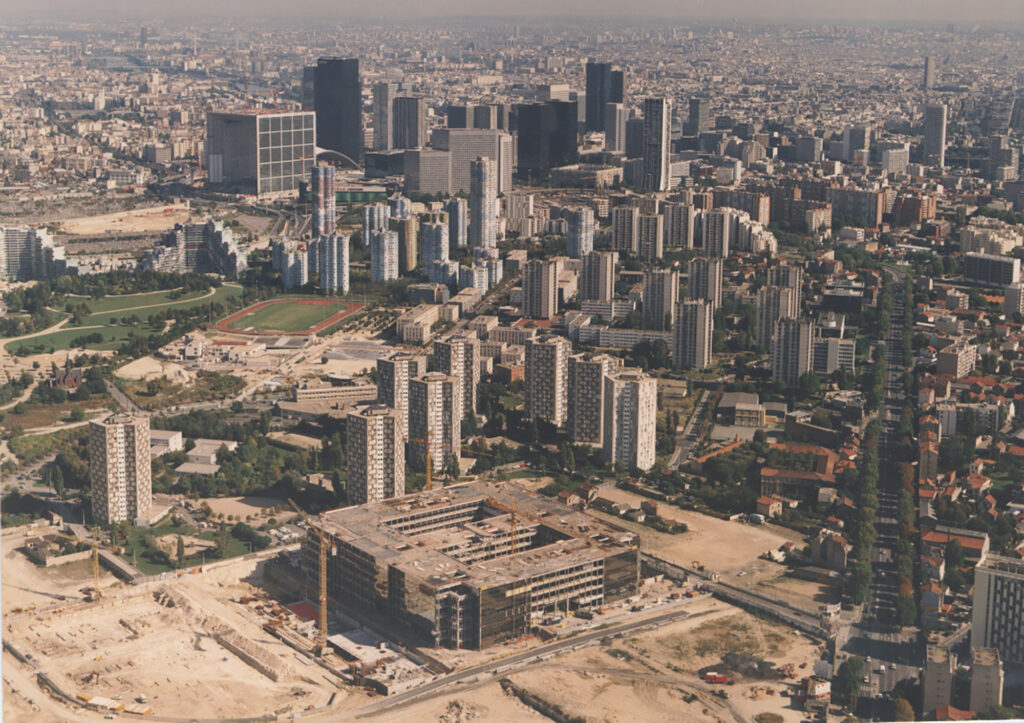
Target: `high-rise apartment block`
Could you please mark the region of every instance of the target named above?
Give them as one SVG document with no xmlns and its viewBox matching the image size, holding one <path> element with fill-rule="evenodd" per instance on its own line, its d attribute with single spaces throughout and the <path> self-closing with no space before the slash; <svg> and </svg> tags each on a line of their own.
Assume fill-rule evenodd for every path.
<svg viewBox="0 0 1024 723">
<path fill-rule="evenodd" d="M 627 470 L 639 469 L 647 472 L 654 465 L 657 421 L 657 383 L 654 378 L 637 371 L 621 371 L 604 377 L 603 444 L 603 459 L 610 464 L 622 462 Z"/>
<path fill-rule="evenodd" d="M 340 153 L 357 163 L 362 159 L 364 143 L 362 112 L 362 87 L 359 69 L 359 60 L 352 58 L 320 58 L 316 66 L 314 86 L 317 146 Z"/>
<path fill-rule="evenodd" d="M 975 567 L 975 578 L 972 613 L 971 646 L 978 648 L 993 648 L 997 650 L 1002 661 L 1015 664 L 1024 664 L 1024 561 L 1010 557 L 990 554 Z"/>
<path fill-rule="evenodd" d="M 714 309 L 711 303 L 704 299 L 692 299 L 681 302 L 677 308 L 677 316 L 673 332 L 673 366 L 677 369 L 703 369 L 710 365 L 712 357 L 712 342 L 714 322 Z"/>
<path fill-rule="evenodd" d="M 692 204 L 674 203 L 664 203 L 661 210 L 664 217 L 664 248 L 669 249 L 688 249 L 694 247 L 694 235 L 696 211 Z"/>
<path fill-rule="evenodd" d="M 641 260 L 648 263 L 653 263 L 662 258 L 664 254 L 664 217 L 660 215 L 641 214 L 638 218 L 638 255 Z"/>
<path fill-rule="evenodd" d="M 425 468 L 427 457 L 433 474 L 448 471 L 458 475 L 458 469 L 453 467 L 451 460 L 459 458 L 461 447 L 461 424 L 463 417 L 463 405 L 462 386 L 458 378 L 438 372 L 431 372 L 409 381 L 409 461 L 420 468 Z"/>
<path fill-rule="evenodd" d="M 603 434 L 604 386 L 604 378 L 618 369 L 621 363 L 617 358 L 602 354 L 588 354 L 569 356 L 567 373 L 568 390 L 567 426 L 569 437 L 573 444 L 587 444 L 595 446 L 602 446 Z"/>
<path fill-rule="evenodd" d="M 611 214 L 611 222 L 612 248 L 622 254 L 636 254 L 638 250 L 638 235 L 639 209 L 635 206 L 619 206 L 612 209 Z"/>
<path fill-rule="evenodd" d="M 989 286 L 1000 286 L 1005 287 L 1021 281 L 1021 262 L 1019 258 L 991 254 L 967 253 L 963 257 L 963 275 L 966 280 Z"/>
<path fill-rule="evenodd" d="M 346 493 L 350 504 L 364 504 L 405 495 L 405 434 L 401 412 L 388 406 L 375 404 L 357 407 L 346 416 L 347 464 Z"/>
<path fill-rule="evenodd" d="M 721 307 L 722 299 L 723 269 L 724 261 L 719 258 L 696 257 L 688 263 L 688 299 L 704 299 L 710 301 L 715 309 Z"/>
<path fill-rule="evenodd" d="M 766 349 L 770 349 L 772 336 L 775 330 L 775 325 L 778 320 L 784 318 L 796 318 L 798 311 L 798 298 L 794 289 L 787 287 L 770 286 L 758 289 L 756 308 L 756 335 L 757 343 Z"/>
<path fill-rule="evenodd" d="M 365 249 L 370 246 L 373 236 L 389 229 L 390 209 L 388 205 L 381 203 L 375 204 L 368 204 L 361 209 L 362 223 L 362 244 Z"/>
<path fill-rule="evenodd" d="M 425 356 L 400 352 L 384 358 L 378 358 L 376 365 L 378 394 L 377 399 L 380 403 L 397 410 L 401 413 L 403 434 L 408 437 L 408 428 L 409 388 L 410 380 L 418 378 L 427 373 L 427 361 Z"/>
<path fill-rule="evenodd" d="M 813 373 L 812 345 L 814 334 L 814 321 L 789 318 L 781 318 L 776 323 L 771 345 L 772 373 L 773 379 L 782 381 L 791 387 L 795 386 L 802 375 L 806 373 Z"/>
<path fill-rule="evenodd" d="M 973 647 L 971 653 L 970 710 L 982 713 L 995 706 L 1001 706 L 1003 702 L 1003 690 L 1005 682 L 1005 674 L 998 650 L 994 648 L 985 648 Z"/>
<path fill-rule="evenodd" d="M 311 225 L 311 230 L 314 237 L 334 235 L 336 226 L 336 176 L 334 166 L 318 165 L 311 168 L 310 188 L 312 212 Z"/>
<path fill-rule="evenodd" d="M 316 247 L 318 254 L 318 261 L 317 268 L 319 275 L 319 285 L 322 289 L 343 294 L 349 293 L 350 287 L 349 267 L 350 251 L 350 237 L 346 235 L 330 235 L 321 237 L 310 243 L 310 247 Z"/>
<path fill-rule="evenodd" d="M 922 683 L 922 710 L 926 716 L 934 714 L 935 709 L 950 705 L 952 693 L 954 673 L 956 669 L 956 659 L 949 649 L 937 646 L 928 646 L 926 650 L 926 658 L 921 677 Z"/>
<path fill-rule="evenodd" d="M 641 186 L 644 191 L 652 192 L 667 191 L 669 187 L 670 174 L 669 161 L 671 118 L 672 112 L 670 100 L 665 98 L 646 98 L 643 103 L 644 117 L 644 144 L 642 181 Z"/>
<path fill-rule="evenodd" d="M 15 282 L 34 280 L 48 280 L 60 275 L 76 271 L 74 264 L 69 264 L 65 257 L 65 246 L 56 244 L 46 229 L 0 227 L 0 280 Z"/>
<path fill-rule="evenodd" d="M 584 256 L 580 281 L 579 295 L 581 300 L 611 301 L 615 294 L 615 268 L 619 255 L 613 251 L 589 252 Z"/>
<path fill-rule="evenodd" d="M 375 282 L 384 282 L 399 279 L 399 233 L 389 230 L 374 234 L 371 241 L 371 280 Z"/>
<path fill-rule="evenodd" d="M 103 525 L 124 521 L 135 524 L 148 522 L 152 504 L 150 441 L 150 423 L 148 417 L 125 414 L 114 414 L 102 420 L 95 420 L 89 423 L 89 470 L 91 490 L 92 513 L 94 522 Z"/>
<path fill-rule="evenodd" d="M 470 247 L 491 250 L 497 249 L 497 166 L 495 161 L 489 158 L 476 158 L 470 165 L 469 239 Z"/>
<path fill-rule="evenodd" d="M 673 329 L 680 282 L 678 269 L 657 269 L 645 271 L 643 285 L 643 310 L 644 328 L 666 331 Z"/>
<path fill-rule="evenodd" d="M 526 263 L 523 273 L 523 315 L 528 318 L 549 319 L 557 315 L 558 305 L 558 290 L 557 283 L 559 266 L 558 262 L 548 259 L 533 259 Z"/>
<path fill-rule="evenodd" d="M 434 364 L 436 370 L 459 380 L 462 397 L 463 418 L 468 419 L 476 415 L 478 403 L 478 392 L 480 380 L 480 349 L 478 340 L 467 336 L 459 335 L 436 341 L 433 346 Z"/>
<path fill-rule="evenodd" d="M 449 228 L 449 243 L 457 248 L 466 248 L 468 243 L 468 205 L 465 199 L 456 197 L 448 200 L 444 205 L 444 210 L 448 214 Z"/>
<path fill-rule="evenodd" d="M 568 210 L 566 217 L 568 229 L 567 234 L 567 252 L 570 257 L 577 259 L 582 258 L 593 250 L 595 223 L 593 210 L 585 207 Z"/>
<path fill-rule="evenodd" d="M 555 336 L 544 336 L 527 341 L 525 353 L 525 413 L 527 418 L 545 420 L 559 427 L 566 419 L 568 408 L 568 368 L 571 344 L 567 338 Z"/>
</svg>

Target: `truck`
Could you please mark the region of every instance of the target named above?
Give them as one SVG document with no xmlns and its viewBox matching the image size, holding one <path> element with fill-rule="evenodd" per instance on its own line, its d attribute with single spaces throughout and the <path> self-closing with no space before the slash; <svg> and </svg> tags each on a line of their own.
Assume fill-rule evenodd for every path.
<svg viewBox="0 0 1024 723">
<path fill-rule="evenodd" d="M 731 682 L 728 676 L 712 671 L 711 671 L 704 674 L 703 678 L 705 682 L 715 684 L 727 684 Z"/>
</svg>

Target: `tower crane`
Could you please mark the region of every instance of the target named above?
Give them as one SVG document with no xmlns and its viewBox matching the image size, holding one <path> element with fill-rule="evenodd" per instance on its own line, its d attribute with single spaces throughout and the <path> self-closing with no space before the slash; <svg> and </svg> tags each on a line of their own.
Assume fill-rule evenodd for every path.
<svg viewBox="0 0 1024 723">
<path fill-rule="evenodd" d="M 90 602 L 98 602 L 101 597 L 99 589 L 99 550 L 102 549 L 117 553 L 121 551 L 117 548 L 102 544 L 98 539 L 99 528 L 91 529 L 92 539 L 85 540 L 65 534 L 58 533 L 54 536 L 78 543 L 83 543 L 91 546 L 91 559 L 93 578 L 94 584 L 90 591 Z"/>
<path fill-rule="evenodd" d="M 319 538 L 318 565 L 319 581 L 319 609 L 318 632 L 314 653 L 322 658 L 327 652 L 327 574 L 326 568 L 328 543 L 324 529 L 324 518 L 322 514 L 318 517 L 318 524 L 314 524 L 310 518 L 293 500 L 289 499 L 289 503 L 305 522 L 310 530 L 315 530 Z"/>
</svg>

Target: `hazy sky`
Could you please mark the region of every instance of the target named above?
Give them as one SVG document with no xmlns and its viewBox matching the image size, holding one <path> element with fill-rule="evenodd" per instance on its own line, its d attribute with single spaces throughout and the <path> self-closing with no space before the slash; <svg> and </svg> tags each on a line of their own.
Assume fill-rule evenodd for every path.
<svg viewBox="0 0 1024 723">
<path fill-rule="evenodd" d="M 829 21 L 949 23 L 1024 24 L 1024 0 L 554 0 L 368 0 L 133 0 L 2 0 L 1 23 L 4 16 L 10 19 L 55 19 L 87 21 L 97 18 L 198 20 L 209 16 L 268 17 L 301 19 L 318 18 L 342 21 L 349 19 L 476 17 L 517 17 L 525 19 L 555 16 L 583 18 L 646 17 L 678 19 L 682 22 L 699 20 L 782 21 Z"/>
</svg>

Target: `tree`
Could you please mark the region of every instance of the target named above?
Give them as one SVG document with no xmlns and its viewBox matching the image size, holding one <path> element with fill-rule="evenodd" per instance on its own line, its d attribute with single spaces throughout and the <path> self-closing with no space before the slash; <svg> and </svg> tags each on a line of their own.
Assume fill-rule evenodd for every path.
<svg viewBox="0 0 1024 723">
<path fill-rule="evenodd" d="M 54 465 L 51 477 L 52 486 L 58 499 L 63 500 L 66 493 L 64 478 L 63 473 L 60 466 Z"/>
<path fill-rule="evenodd" d="M 836 702 L 851 709 L 855 709 L 862 682 L 864 662 L 860 657 L 854 656 L 844 661 L 840 666 L 835 678 L 833 690 Z"/>
<path fill-rule="evenodd" d="M 896 721 L 915 721 L 915 716 L 914 711 L 910 703 L 904 698 L 897 698 L 894 700 L 893 711 L 893 719 Z"/>
<path fill-rule="evenodd" d="M 1002 705 L 992 705 L 979 715 L 983 719 L 1000 719 L 1011 720 L 1016 718 L 1016 714 L 1013 709 Z"/>
<path fill-rule="evenodd" d="M 916 619 L 917 613 L 916 605 L 912 596 L 901 594 L 897 596 L 896 605 L 896 612 L 900 626 L 908 626 L 913 624 Z"/>
<path fill-rule="evenodd" d="M 952 539 L 947 543 L 945 553 L 945 559 L 947 567 L 956 568 L 962 568 L 965 563 L 965 554 L 961 544 L 958 540 Z"/>
<path fill-rule="evenodd" d="M 177 563 L 178 567 L 183 567 L 185 562 L 185 547 L 183 538 L 181 535 L 177 535 L 177 550 L 176 548 Z"/>
</svg>

